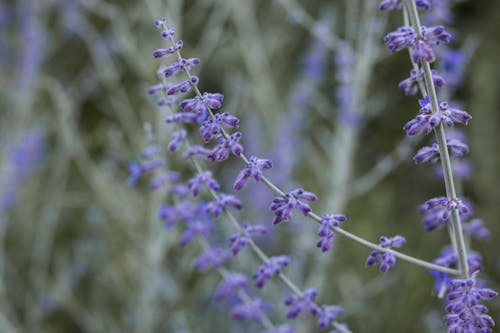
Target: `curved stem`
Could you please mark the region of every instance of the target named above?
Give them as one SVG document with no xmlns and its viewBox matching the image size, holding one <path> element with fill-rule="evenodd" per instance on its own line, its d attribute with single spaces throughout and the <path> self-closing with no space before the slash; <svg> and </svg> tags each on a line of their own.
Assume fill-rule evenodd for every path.
<svg viewBox="0 0 500 333">
<path fill-rule="evenodd" d="M 331 229 L 349 238 L 350 239 L 368 247 L 383 252 L 389 252 L 401 259 L 420 266 L 454 275 L 460 275 L 460 271 L 433 264 L 429 262 L 416 258 L 388 248 L 383 248 L 378 245 L 346 231 L 339 227 L 332 227 Z M 285 196 L 285 192 L 275 185 L 267 177 L 263 176 L 260 178 L 265 185 L 278 195 L 283 197 Z M 313 212 L 307 214 L 318 223 L 321 223 L 321 218 Z M 203 97 L 198 87 L 194 84 L 193 89 L 195 93 L 200 99 Z M 242 152 L 239 158 L 246 164 L 250 163 L 248 159 Z M 228 133 L 221 127 L 221 133 L 227 140 L 229 137 Z M 210 117 L 215 118 L 213 111 L 207 106 L 206 107 Z M 184 68 L 184 71 L 188 79 L 191 79 L 191 75 L 188 69 Z M 179 62 L 182 58 L 179 50 L 176 50 L 176 56 Z M 169 38 L 172 46 L 175 46 L 175 41 L 170 34 Z"/>
</svg>

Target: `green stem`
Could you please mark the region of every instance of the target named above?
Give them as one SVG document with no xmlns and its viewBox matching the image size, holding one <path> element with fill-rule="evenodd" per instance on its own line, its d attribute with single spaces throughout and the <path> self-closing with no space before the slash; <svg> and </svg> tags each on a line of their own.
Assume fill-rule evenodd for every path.
<svg viewBox="0 0 500 333">
<path fill-rule="evenodd" d="M 446 142 L 446 138 L 443 123 L 441 123 L 434 131 L 439 147 L 441 164 L 442 166 L 447 197 L 451 200 L 456 200 L 457 198 L 454 182 L 450 158 Z M 469 275 L 469 271 L 467 259 L 467 252 L 463 235 L 461 222 L 458 210 L 455 208 L 452 212 L 452 232 L 458 253 L 460 274 L 466 279 Z M 433 113 L 439 112 L 439 104 L 436 91 L 432 77 L 432 71 L 429 63 L 422 60 L 422 66 L 424 70 L 424 81 L 430 101 L 431 108 Z M 417 8 L 414 0 L 408 0 L 406 4 L 410 17 L 413 22 L 418 38 L 422 38 L 422 28 L 418 14 Z"/>
</svg>

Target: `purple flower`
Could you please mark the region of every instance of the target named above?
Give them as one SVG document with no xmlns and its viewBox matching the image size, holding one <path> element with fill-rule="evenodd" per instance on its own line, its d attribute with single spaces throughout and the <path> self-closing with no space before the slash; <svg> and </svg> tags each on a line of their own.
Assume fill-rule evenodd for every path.
<svg viewBox="0 0 500 333">
<path fill-rule="evenodd" d="M 159 107 L 166 106 L 171 106 L 175 104 L 177 104 L 178 99 L 174 96 L 170 96 L 170 97 L 162 98 L 156 102 Z"/>
<path fill-rule="evenodd" d="M 239 142 L 242 136 L 241 132 L 235 132 L 226 139 L 221 133 L 217 137 L 219 144 L 213 148 L 209 156 L 209 159 L 214 162 L 220 162 L 226 160 L 229 156 L 230 152 L 239 157 L 243 153 L 243 148 Z"/>
<path fill-rule="evenodd" d="M 270 257 L 265 263 L 258 267 L 257 271 L 253 275 L 253 279 L 254 279 L 258 288 L 262 288 L 268 280 L 269 280 L 275 275 L 279 274 L 282 268 L 286 267 L 289 263 L 290 259 L 288 256 L 282 255 L 280 256 Z"/>
<path fill-rule="evenodd" d="M 412 60 L 417 64 L 420 60 L 432 63 L 435 59 L 435 54 L 431 46 L 447 43 L 451 40 L 451 35 L 447 33 L 443 26 L 426 27 L 422 25 L 422 37 L 418 37 L 415 31 L 412 27 L 403 26 L 385 36 L 384 41 L 391 52 L 396 52 L 408 47 L 413 48 L 412 55 Z"/>
<path fill-rule="evenodd" d="M 236 117 L 231 115 L 227 112 L 220 114 L 216 114 L 214 118 L 209 118 L 202 123 L 200 127 L 200 133 L 202 138 L 204 142 L 209 142 L 212 138 L 220 133 L 221 129 L 221 125 L 225 125 L 226 127 L 235 128 L 239 128 L 239 119 Z"/>
<path fill-rule="evenodd" d="M 402 26 L 395 31 L 388 34 L 384 37 L 384 41 L 387 46 L 391 52 L 396 52 L 408 47 L 413 47 L 417 41 L 417 35 L 413 27 Z"/>
<path fill-rule="evenodd" d="M 252 156 L 249 160 L 247 167 L 240 172 L 237 177 L 233 185 L 233 190 L 239 190 L 243 188 L 248 178 L 253 177 L 256 181 L 260 181 L 262 174 L 262 170 L 271 169 L 272 167 L 272 161 L 267 159 L 260 159 L 254 156 Z"/>
<path fill-rule="evenodd" d="M 168 145 L 168 150 L 171 152 L 173 152 L 177 150 L 180 146 L 186 137 L 187 136 L 187 132 L 184 130 L 178 130 L 180 131 L 173 132 L 171 138 L 171 140 Z"/>
<path fill-rule="evenodd" d="M 166 93 L 168 94 L 166 95 L 173 95 L 181 93 L 186 93 L 191 90 L 192 87 L 197 85 L 200 79 L 196 76 L 191 76 L 190 78 L 186 80 L 174 85 L 167 89 Z"/>
<path fill-rule="evenodd" d="M 299 296 L 295 294 L 288 296 L 285 300 L 285 305 L 289 307 L 287 314 L 287 318 L 291 319 L 292 318 L 296 318 L 305 308 L 309 312 L 314 316 L 318 315 L 319 307 L 315 303 L 315 299 L 317 295 L 317 290 L 314 288 L 310 288 L 305 290 L 303 296 Z"/>
<path fill-rule="evenodd" d="M 129 164 L 129 169 L 130 173 L 129 182 L 128 180 L 129 185 L 134 185 L 141 176 L 145 175 L 150 174 L 156 169 L 162 165 L 164 163 L 160 160 L 152 160 L 150 161 L 145 162 L 142 164 L 138 164 L 137 162 L 133 161 Z"/>
<path fill-rule="evenodd" d="M 449 332 L 462 332 L 466 333 L 483 332 L 492 332 L 491 327 L 495 325 L 493 319 L 487 314 L 488 310 L 485 306 L 478 302 L 493 299 L 497 294 L 494 290 L 487 288 L 481 288 L 476 285 L 476 273 L 467 279 L 455 279 L 449 282 L 449 292 L 447 298 L 447 302 L 446 311 L 451 313 L 445 316 L 445 322 Z"/>
<path fill-rule="evenodd" d="M 212 176 L 212 175 L 211 171 L 206 171 L 196 175 L 188 181 L 188 186 L 192 193 L 195 198 L 199 193 L 203 184 L 204 184 L 210 189 L 216 191 L 220 189 L 220 185 L 217 182 Z"/>
<path fill-rule="evenodd" d="M 449 107 L 448 102 L 439 102 L 439 109 L 437 112 L 433 112 L 431 106 L 429 97 L 428 96 L 423 99 L 418 101 L 421 107 L 417 116 L 406 124 L 403 128 L 407 133 L 408 136 L 413 136 L 422 133 L 428 134 L 432 129 L 436 127 L 443 121 L 447 126 L 452 127 L 455 122 L 461 123 L 467 125 L 472 117 L 467 112 Z"/>
<path fill-rule="evenodd" d="M 428 162 L 433 162 L 437 160 L 439 156 L 439 145 L 435 142 L 432 146 L 428 146 L 421 148 L 413 158 L 416 164 Z M 465 153 L 468 153 L 469 149 L 466 144 L 457 139 L 447 139 L 446 141 L 448 150 L 457 158 L 463 157 Z"/>
<path fill-rule="evenodd" d="M 148 93 L 152 95 L 157 93 L 158 92 L 163 90 L 167 88 L 166 87 L 163 83 L 159 83 L 154 85 L 153 85 L 148 88 Z"/>
<path fill-rule="evenodd" d="M 274 214 L 273 224 L 278 224 L 282 222 L 286 222 L 291 220 L 292 214 L 292 209 L 295 208 L 302 212 L 305 217 L 311 212 L 311 208 L 306 204 L 298 199 L 302 199 L 308 201 L 316 201 L 317 199 L 316 195 L 310 192 L 307 192 L 300 188 L 287 192 L 284 197 L 276 197 L 273 201 L 270 207 Z"/>
<path fill-rule="evenodd" d="M 167 182 L 170 181 L 174 181 L 178 180 L 180 176 L 179 173 L 175 172 L 162 172 L 162 173 L 151 181 L 151 189 L 153 190 L 157 190 Z"/>
<path fill-rule="evenodd" d="M 188 59 L 182 59 L 168 66 L 163 69 L 162 75 L 166 78 L 170 77 L 178 73 L 178 72 L 187 70 L 188 71 L 194 66 L 198 65 L 200 63 L 200 59 L 198 58 L 192 58 Z M 168 91 L 167 89 L 167 93 L 168 95 Z"/>
<path fill-rule="evenodd" d="M 467 223 L 463 223 L 463 232 L 482 240 L 486 240 L 490 239 L 491 233 L 484 225 L 484 222 L 480 219 L 473 219 Z"/>
<path fill-rule="evenodd" d="M 249 319 L 251 319 L 258 323 L 261 323 L 265 312 L 271 311 L 271 306 L 263 300 L 259 299 L 254 299 L 247 303 L 241 303 L 234 306 L 231 310 L 232 317 L 237 320 L 243 321 Z"/>
<path fill-rule="evenodd" d="M 430 100 L 428 96 L 423 99 L 419 100 L 420 107 L 419 113 L 416 117 L 408 122 L 403 128 L 407 133 L 409 137 L 423 133 L 428 134 L 431 130 L 439 125 L 442 119 L 440 112 L 433 113 L 430 104 Z"/>
<path fill-rule="evenodd" d="M 159 145 L 148 145 L 142 152 L 142 157 L 145 158 L 150 158 L 154 157 L 154 155 L 158 154 L 161 150 L 161 146 Z"/>
<path fill-rule="evenodd" d="M 271 330 L 267 330 L 261 333 L 294 333 L 295 331 L 293 327 L 287 324 L 283 324 L 285 325 L 280 325 Z"/>
<path fill-rule="evenodd" d="M 316 245 L 324 252 L 328 251 L 331 247 L 333 242 L 334 233 L 333 228 L 340 226 L 340 224 L 346 221 L 346 216 L 339 214 L 335 214 L 331 215 L 325 214 L 322 217 L 320 226 L 318 232 L 319 239 Z"/>
<path fill-rule="evenodd" d="M 466 57 L 463 51 L 457 50 L 445 49 L 440 55 L 440 62 L 439 67 L 448 84 L 454 87 L 458 86 L 462 82 L 462 78 L 464 70 L 464 65 L 466 61 Z"/>
<path fill-rule="evenodd" d="M 230 252 L 224 249 L 218 248 L 212 248 L 205 250 L 201 253 L 199 257 L 195 259 L 194 264 L 195 268 L 200 271 L 205 271 L 212 266 L 217 268 L 221 267 L 224 262 L 232 257 Z"/>
<path fill-rule="evenodd" d="M 468 125 L 468 122 L 472 119 L 471 115 L 464 111 L 450 107 L 447 102 L 440 102 L 439 105 L 440 112 L 443 116 L 443 121 L 447 126 L 452 127 L 454 122 L 463 124 L 464 125 Z"/>
<path fill-rule="evenodd" d="M 201 210 L 205 209 L 205 205 L 198 205 L 193 203 L 189 201 L 180 201 L 173 206 L 166 204 L 161 207 L 158 212 L 158 218 L 164 222 L 166 227 L 169 228 L 174 225 L 177 221 L 182 220 L 189 221 L 195 217 L 199 214 Z"/>
<path fill-rule="evenodd" d="M 209 160 L 211 155 L 211 151 L 208 149 L 201 146 L 195 145 L 197 146 L 190 146 L 183 155 L 184 158 L 189 158 L 196 155 L 200 156 L 208 160 Z"/>
<path fill-rule="evenodd" d="M 342 315 L 343 309 L 339 306 L 327 305 L 323 305 L 319 311 L 317 316 L 318 318 L 318 327 L 322 329 L 326 329 L 332 323 L 336 321 L 338 316 Z"/>
<path fill-rule="evenodd" d="M 180 107 L 186 112 L 192 112 L 196 114 L 199 119 L 205 119 L 208 111 L 207 108 L 208 107 L 211 109 L 219 109 L 222 105 L 223 100 L 224 96 L 218 93 L 208 93 L 204 92 L 201 99 L 197 96 L 193 98 L 189 99 L 185 99 L 184 101 L 180 103 Z"/>
<path fill-rule="evenodd" d="M 215 291 L 214 295 L 216 300 L 220 301 L 227 298 L 236 293 L 237 289 L 244 289 L 249 287 L 249 282 L 247 276 L 241 273 L 227 273 L 224 278 L 219 284 Z"/>
<path fill-rule="evenodd" d="M 443 26 L 439 26 L 429 27 L 422 26 L 422 38 L 417 40 L 417 44 L 413 45 L 412 60 L 417 64 L 420 60 L 428 62 L 434 62 L 436 58 L 435 54 L 431 46 L 435 45 L 439 45 L 443 43 L 449 43 L 451 39 L 451 35 L 447 32 Z"/>
<path fill-rule="evenodd" d="M 236 255 L 249 241 L 251 237 L 256 236 L 262 236 L 268 233 L 268 228 L 262 225 L 252 225 L 244 224 L 242 232 L 237 233 L 232 235 L 229 239 L 229 245 L 233 254 Z"/>
<path fill-rule="evenodd" d="M 185 113 L 176 113 L 176 114 L 166 117 L 165 120 L 166 123 L 174 123 L 172 122 L 181 123 L 193 123 L 197 122 L 198 119 L 195 114 Z"/>
<path fill-rule="evenodd" d="M 418 92 L 419 88 L 419 81 L 423 82 L 423 71 L 419 72 L 413 68 L 410 72 L 410 77 L 407 78 L 399 83 L 399 88 L 404 90 L 406 95 L 414 95 Z M 435 87 L 441 87 L 445 84 L 445 80 L 434 70 L 432 70 L 432 77 Z"/>
<path fill-rule="evenodd" d="M 433 260 L 433 263 L 437 265 L 449 268 L 456 269 L 458 268 L 458 258 L 455 252 L 451 246 L 446 246 L 440 252 L 440 256 Z M 434 270 L 429 270 L 429 273 L 436 279 L 435 284 L 435 291 L 440 294 L 446 292 L 447 286 L 448 288 L 448 283 L 452 278 L 446 273 Z M 467 256 L 467 260 L 470 270 L 474 272 L 482 270 L 482 259 L 481 255 L 477 252 L 472 251 L 468 251 Z"/>
<path fill-rule="evenodd" d="M 178 40 L 180 41 L 177 41 L 175 46 L 171 46 L 167 48 L 160 48 L 155 50 L 152 54 L 154 58 L 160 58 L 173 54 L 178 50 L 179 50 L 183 47 L 183 43 L 182 40 Z"/>
<path fill-rule="evenodd" d="M 182 247 L 186 245 L 190 242 L 197 236 L 206 236 L 210 233 L 212 229 L 212 225 L 210 219 L 205 215 L 207 214 L 203 214 L 195 218 L 188 221 L 188 225 L 181 237 L 179 243 L 180 246 Z"/>
<path fill-rule="evenodd" d="M 379 10 L 391 10 L 400 9 L 402 6 L 402 0 L 382 0 L 380 4 L 379 5 Z M 415 2 L 418 9 L 428 9 L 430 8 L 430 4 L 428 0 L 416 0 Z"/>
<path fill-rule="evenodd" d="M 455 199 L 450 199 L 446 197 L 436 197 L 426 201 L 419 209 L 420 213 L 425 214 L 423 222 L 426 231 L 430 231 L 435 229 L 440 226 L 444 225 L 449 219 L 453 210 L 458 210 L 460 217 L 468 217 L 472 213 L 472 209 L 470 205 L 462 200 L 457 198 Z"/>
<path fill-rule="evenodd" d="M 377 250 L 373 250 L 369 255 L 366 262 L 366 266 L 371 266 L 376 264 L 380 264 L 380 272 L 387 272 L 390 268 L 394 266 L 396 262 L 396 258 L 393 254 L 389 252 L 385 252 Z M 398 235 L 391 238 L 381 236 L 379 245 L 383 248 L 390 248 L 394 247 L 398 248 L 405 244 L 406 241 L 404 237 Z"/>
<path fill-rule="evenodd" d="M 225 207 L 232 207 L 238 210 L 242 208 L 242 204 L 235 196 L 222 193 L 219 193 L 213 202 L 208 203 L 207 207 L 207 211 L 211 213 L 214 217 L 218 217 L 222 212 Z"/>
</svg>

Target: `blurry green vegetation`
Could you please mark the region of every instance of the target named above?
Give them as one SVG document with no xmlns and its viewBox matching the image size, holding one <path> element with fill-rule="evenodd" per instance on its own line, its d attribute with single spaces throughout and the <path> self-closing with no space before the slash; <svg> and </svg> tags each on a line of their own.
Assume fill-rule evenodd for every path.
<svg viewBox="0 0 500 333">
<path fill-rule="evenodd" d="M 145 146 L 144 122 L 151 122 L 163 142 L 170 137 L 162 115 L 146 93 L 147 86 L 154 83 L 157 64 L 150 53 L 163 43 L 152 22 L 158 15 L 172 19 L 184 43 L 184 56 L 201 58 L 201 89 L 225 94 L 225 110 L 260 127 L 264 147 L 271 138 L 278 116 L 288 111 L 286 102 L 312 36 L 304 27 L 293 23 L 293 14 L 274 2 L 249 0 L 137 1 L 62 0 L 20 1 L 1 4 L 0 53 L 0 162 L 4 161 L 6 148 L 24 131 L 37 125 L 45 129 L 48 151 L 44 163 L 23 186 L 18 204 L 5 218 L 1 238 L 0 332 L 222 332 L 255 332 L 257 326 L 233 324 L 225 306 L 214 302 L 212 295 L 219 278 L 215 271 L 202 274 L 192 270 L 192 259 L 200 252 L 195 243 L 182 250 L 177 245 L 181 229 L 165 230 L 155 216 L 164 196 L 150 192 L 145 181 L 134 187 L 127 186 L 128 164 Z M 315 235 L 316 228 L 301 220 L 307 226 L 279 225 L 271 241 L 262 246 L 271 253 L 292 253 L 291 276 L 300 286 L 312 261 L 309 255 L 327 256 L 327 288 L 320 293 L 319 301 L 346 306 L 345 320 L 355 332 L 442 332 L 439 321 L 444 312 L 441 302 L 432 295 L 433 278 L 424 270 L 402 262 L 383 277 L 376 268 L 365 269 L 363 262 L 370 251 L 337 235 L 335 251 L 322 255 L 311 242 L 307 253 L 296 249 L 300 232 Z M 474 118 L 466 132 L 470 142 L 473 177 L 462 185 L 465 195 L 470 198 L 493 235 L 492 242 L 472 244 L 484 257 L 485 276 L 493 288 L 500 291 L 500 222 L 500 176 L 500 80 L 498 23 L 500 19 L 500 1 L 470 1 L 457 5 L 455 27 L 459 42 L 470 34 L 480 42 L 465 74 L 465 81 L 457 96 Z M 424 233 L 416 207 L 428 198 L 444 194 L 443 185 L 434 177 L 430 166 L 416 167 L 410 159 L 402 162 L 370 191 L 349 201 L 343 211 L 349 218 L 345 228 L 375 242 L 380 235 L 403 234 L 408 240 L 403 252 L 432 260 L 447 241 L 446 231 Z M 369 89 L 367 109 L 370 115 L 360 133 L 360 147 L 355 151 L 352 176 L 354 182 L 372 168 L 378 160 L 392 152 L 405 135 L 401 128 L 417 111 L 415 98 L 407 98 L 395 88 L 409 70 L 407 54 L 400 53 L 377 62 Z M 312 207 L 329 207 L 322 201 L 335 191 L 323 177 L 340 160 L 325 158 L 335 123 L 335 70 L 331 51 L 327 74 L 308 113 L 302 148 L 291 181 L 317 193 L 321 201 Z M 302 1 L 301 7 L 316 19 L 327 9 L 335 14 L 336 33 L 346 35 L 342 3 L 327 1 Z M 276 307 L 272 319 L 279 323 L 284 320 L 283 287 L 275 280 L 262 293 Z M 22 85 L 23 62 L 31 51 L 40 57 L 27 75 L 28 85 Z M 258 262 L 245 253 L 234 266 L 251 273 Z M 401 23 L 399 14 L 376 13 L 389 18 L 387 33 Z M 500 304 L 498 299 L 489 306 L 493 318 L 500 323 Z M 23 38 L 27 24 L 34 24 L 34 43 Z M 187 176 L 191 173 L 180 159 L 168 161 Z M 230 186 L 233 180 L 216 165 L 220 182 Z M 242 220 L 253 216 L 249 203 Z"/>
</svg>

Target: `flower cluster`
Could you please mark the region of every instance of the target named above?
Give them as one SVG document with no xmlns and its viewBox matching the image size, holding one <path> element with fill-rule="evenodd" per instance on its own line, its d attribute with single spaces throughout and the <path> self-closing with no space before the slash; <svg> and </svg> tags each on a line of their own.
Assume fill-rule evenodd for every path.
<svg viewBox="0 0 500 333">
<path fill-rule="evenodd" d="M 449 282 L 449 292 L 447 298 L 448 303 L 445 309 L 451 314 L 445 315 L 445 321 L 449 332 L 482 332 L 487 333 L 492 332 L 492 327 L 494 323 L 493 319 L 487 314 L 488 310 L 484 305 L 480 304 L 480 301 L 490 300 L 498 294 L 491 289 L 478 287 L 475 273 L 469 279 L 455 279 Z"/>
<path fill-rule="evenodd" d="M 419 101 L 421 107 L 418 115 L 407 123 L 403 128 L 406 132 L 408 136 L 414 136 L 422 133 L 427 134 L 431 132 L 431 130 L 435 128 L 442 123 L 450 127 L 453 127 L 454 123 L 459 123 L 467 125 L 472 117 L 467 112 L 449 107 L 448 102 L 440 102 L 438 110 L 434 112 L 431 106 L 429 96 Z"/>
<path fill-rule="evenodd" d="M 455 199 L 450 199 L 446 197 L 436 197 L 426 201 L 420 208 L 420 213 L 425 214 L 423 222 L 426 231 L 431 231 L 446 223 L 449 219 L 453 210 L 458 210 L 460 216 L 466 218 L 472 214 L 472 207 L 467 202 L 457 198 Z"/>
<path fill-rule="evenodd" d="M 278 224 L 284 222 L 290 221 L 292 217 L 292 209 L 295 208 L 302 212 L 305 217 L 312 211 L 308 204 L 306 204 L 299 199 L 301 199 L 312 202 L 317 200 L 316 195 L 310 192 L 307 192 L 300 188 L 286 193 L 284 197 L 276 197 L 271 204 L 270 208 L 274 213 L 273 224 Z"/>
<path fill-rule="evenodd" d="M 412 48 L 411 56 L 414 63 L 418 63 L 420 61 L 433 62 L 436 58 L 435 53 L 431 46 L 449 43 L 451 39 L 451 35 L 447 32 L 443 26 L 423 27 L 421 36 L 419 36 L 413 27 L 403 26 L 385 36 L 384 41 L 389 49 L 393 52 L 397 52 L 406 48 Z"/>
<path fill-rule="evenodd" d="M 252 240 L 253 236 L 261 236 L 267 233 L 268 229 L 261 225 L 239 225 L 238 221 L 231 217 L 238 230 L 228 238 L 228 246 L 206 246 L 212 238 L 210 234 L 214 230 L 212 220 L 219 217 L 228 208 L 242 209 L 243 205 L 237 197 L 231 194 L 221 192 L 221 187 L 210 171 L 203 170 L 195 157 L 199 157 L 214 162 L 221 162 L 233 155 L 244 161 L 247 165 L 238 175 L 232 187 L 236 190 L 242 189 L 250 177 L 260 182 L 263 178 L 263 171 L 272 168 L 272 161 L 253 156 L 248 159 L 243 153 L 243 147 L 240 143 L 243 134 L 239 130 L 229 134 L 228 130 L 239 128 L 239 119 L 226 112 L 214 114 L 214 110 L 221 108 L 224 97 L 218 93 L 201 93 L 197 86 L 199 79 L 188 72 L 201 61 L 197 58 L 185 59 L 180 54 L 183 43 L 174 41 L 175 29 L 167 28 L 164 21 L 159 20 L 156 25 L 163 29 L 162 36 L 172 43 L 171 47 L 155 50 L 153 57 L 167 57 L 174 54 L 177 59 L 173 64 L 160 67 L 157 72 L 162 82 L 151 86 L 148 92 L 154 95 L 161 92 L 165 95 L 174 95 L 161 98 L 158 104 L 167 106 L 171 109 L 177 104 L 182 111 L 170 115 L 165 118 L 166 123 L 180 125 L 184 123 L 198 125 L 201 139 L 205 144 L 215 143 L 211 148 L 201 144 L 192 146 L 186 141 L 187 131 L 183 129 L 173 132 L 171 140 L 168 145 L 168 151 L 174 152 L 183 148 L 183 158 L 192 158 L 198 172 L 185 183 L 179 182 L 180 176 L 172 180 L 168 191 L 175 203 L 162 206 L 158 214 L 168 228 L 183 220 L 184 230 L 179 245 L 184 246 L 197 237 L 204 238 L 204 250 L 194 261 L 194 267 L 203 272 L 214 266 L 220 273 L 224 263 L 239 253 L 247 244 L 265 260 L 257 269 L 253 275 L 256 287 L 261 288 L 276 274 L 282 279 L 286 278 L 281 271 L 289 264 L 289 257 L 284 255 L 267 258 Z M 270 306 L 261 299 L 248 296 L 248 278 L 242 273 L 226 272 L 222 273 L 224 278 L 215 291 L 215 300 L 223 300 L 235 295 L 240 299 L 231 309 L 232 316 L 240 321 L 250 319 L 260 323 L 267 322 L 266 313 L 271 310 Z M 292 208 L 297 208 L 306 216 L 311 210 L 304 201 L 314 201 L 318 198 L 313 194 L 300 189 L 296 189 L 273 201 L 272 209 L 275 213 L 275 221 L 279 215 L 280 222 L 290 220 Z M 316 306 L 319 327 L 323 328 L 332 325 L 341 312 L 341 308 L 334 306 Z M 135 182 L 141 175 L 160 171 L 161 161 L 153 166 L 134 166 L 132 174 Z M 324 227 L 335 227 L 346 218 L 340 215 L 325 216 Z M 176 83 L 167 83 L 165 79 L 174 77 L 183 72 L 188 78 Z M 293 332 L 292 327 L 287 325 L 276 326 L 275 332 Z M 196 96 L 178 101 L 179 95 L 193 90 Z M 205 194 L 212 197 L 212 201 L 191 202 L 193 198 L 203 198 Z M 148 159 L 153 160 L 158 151 L 151 149 Z M 298 288 L 292 288 L 296 294 Z M 208 193 L 202 193 L 205 188 Z M 242 292 L 247 296 L 241 297 Z"/>
<path fill-rule="evenodd" d="M 396 259 L 394 255 L 390 252 L 386 252 L 375 250 L 371 252 L 366 261 L 366 266 L 380 265 L 380 272 L 384 273 L 388 271 L 392 267 L 396 264 Z M 379 246 L 383 248 L 389 249 L 393 247 L 399 248 L 407 242 L 404 237 L 398 235 L 391 238 L 385 236 L 381 236 Z"/>
<path fill-rule="evenodd" d="M 332 247 L 333 239 L 335 235 L 334 230 L 335 227 L 339 227 L 341 223 L 345 222 L 347 219 L 345 215 L 339 214 L 324 214 L 321 219 L 320 226 L 318 232 L 319 239 L 316 245 L 324 252 L 328 251 Z"/>
<path fill-rule="evenodd" d="M 446 138 L 443 125 L 453 127 L 455 123 L 467 125 L 471 119 L 470 115 L 466 112 L 450 106 L 446 101 L 439 102 L 436 89 L 445 86 L 445 79 L 453 86 L 457 85 L 462 72 L 463 56 L 458 52 L 442 50 L 437 53 L 444 56 L 441 75 L 430 68 L 430 64 L 436 60 L 436 51 L 432 47 L 450 42 L 451 36 L 443 26 L 421 27 L 416 9 L 429 9 L 430 2 L 414 0 L 405 4 L 401 1 L 382 0 L 379 9 L 398 9 L 406 5 L 405 9 L 414 26 L 404 26 L 389 34 L 383 39 L 390 51 L 395 52 L 409 47 L 414 68 L 410 73 L 410 77 L 401 82 L 399 86 L 408 95 L 415 95 L 420 88 L 424 98 L 419 101 L 421 107 L 418 115 L 403 127 L 409 137 L 422 133 L 427 134 L 436 128 L 436 143 L 420 149 L 413 158 L 416 163 L 434 162 L 441 158 L 442 166 L 439 173 L 445 179 L 447 196 L 433 198 L 426 201 L 420 208 L 420 212 L 425 215 L 423 222 L 426 231 L 433 230 L 445 224 L 453 215 L 453 223 L 450 229 L 456 232 L 451 236 L 455 248 L 446 247 L 433 263 L 444 267 L 458 269 L 467 279 L 452 280 L 448 274 L 440 271 L 429 270 L 436 279 L 436 290 L 441 297 L 448 291 L 448 305 L 446 309 L 450 314 L 446 316 L 445 321 L 449 332 L 491 332 L 491 328 L 494 324 L 492 319 L 486 314 L 487 308 L 479 304 L 480 300 L 492 299 L 496 294 L 493 290 L 476 288 L 476 275 L 481 269 L 482 256 L 466 248 L 462 232 L 471 234 L 479 238 L 487 238 L 490 234 L 479 219 L 462 224 L 461 219 L 469 218 L 472 214 L 472 208 L 466 200 L 457 198 L 452 172 L 457 168 L 452 167 L 450 155 L 460 159 L 470 150 L 462 138 L 456 137 Z M 444 1 L 437 1 L 434 5 L 438 6 L 436 12 L 446 13 L 441 18 L 449 20 L 451 15 Z M 426 23 L 438 17 L 439 14 L 428 13 L 425 18 Z M 457 75 L 450 74 L 448 68 L 453 68 Z M 476 272 L 472 276 L 468 276 L 469 271 Z M 367 259 L 377 262 L 375 257 Z"/>
</svg>

